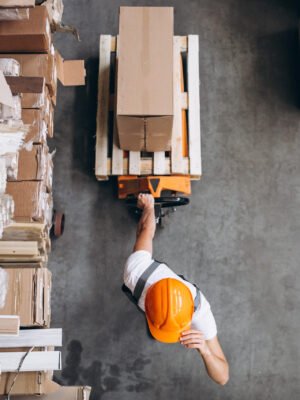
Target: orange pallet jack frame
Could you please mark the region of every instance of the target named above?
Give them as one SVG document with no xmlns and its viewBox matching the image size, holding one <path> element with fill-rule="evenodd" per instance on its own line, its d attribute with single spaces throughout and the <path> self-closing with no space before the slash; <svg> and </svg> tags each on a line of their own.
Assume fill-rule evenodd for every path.
<svg viewBox="0 0 300 400">
<path fill-rule="evenodd" d="M 122 176 L 118 178 L 118 193 L 119 199 L 125 199 L 129 196 L 133 195 L 136 196 L 142 192 L 148 192 L 152 194 L 155 199 L 161 197 L 161 192 L 167 190 L 177 194 L 178 193 L 189 195 L 191 194 L 191 182 L 189 176 L 148 176 L 146 177 Z"/>
</svg>

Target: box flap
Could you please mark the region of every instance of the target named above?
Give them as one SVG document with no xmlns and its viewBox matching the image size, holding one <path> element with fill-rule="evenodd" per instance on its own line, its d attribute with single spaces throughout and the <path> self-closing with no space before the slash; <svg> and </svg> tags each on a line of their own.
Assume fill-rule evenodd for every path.
<svg viewBox="0 0 300 400">
<path fill-rule="evenodd" d="M 119 136 L 120 148 L 124 150 L 139 151 L 145 148 L 145 137 L 144 122 L 144 118 L 123 116 L 117 115 L 117 124 Z"/>
<path fill-rule="evenodd" d="M 57 77 L 64 86 L 80 86 L 85 85 L 85 79 L 86 73 L 84 65 L 84 60 L 64 60 L 57 50 L 56 53 Z"/>
<path fill-rule="evenodd" d="M 2 71 L 0 71 L 0 103 L 3 104 L 8 105 L 6 106 L 13 107 L 14 105 L 13 98 L 11 90 L 8 84 L 7 83 Z"/>
</svg>

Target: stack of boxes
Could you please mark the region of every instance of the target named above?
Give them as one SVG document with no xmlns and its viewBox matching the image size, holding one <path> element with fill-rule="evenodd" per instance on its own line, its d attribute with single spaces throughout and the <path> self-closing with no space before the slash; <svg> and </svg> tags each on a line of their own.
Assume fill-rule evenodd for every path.
<svg viewBox="0 0 300 400">
<path fill-rule="evenodd" d="M 48 254 L 51 248 L 50 231 L 52 226 L 53 210 L 52 185 L 53 157 L 49 150 L 47 142 L 53 135 L 53 114 L 56 103 L 57 89 L 57 77 L 64 85 L 82 85 L 86 79 L 83 60 L 64 61 L 54 48 L 52 41 L 51 27 L 53 22 L 49 16 L 48 8 L 62 2 L 47 0 L 47 6 L 37 6 L 33 0 L 3 0 L 0 5 L 0 176 L 0 219 L 2 226 L 0 245 L 0 290 L 3 302 L 0 306 L 0 347 L 4 336 L 8 337 L 12 347 L 0 348 L 0 396 L 17 394 L 26 396 L 41 395 L 45 399 L 88 399 L 90 389 L 85 387 L 63 388 L 51 381 L 53 369 L 60 369 L 60 352 L 55 352 L 50 341 L 48 346 L 39 346 L 39 334 L 35 335 L 37 342 L 32 342 L 30 346 L 15 345 L 23 341 L 14 341 L 11 335 L 22 335 L 24 328 L 39 328 L 40 336 L 52 331 L 50 327 L 51 313 L 51 273 L 47 267 Z M 11 201 L 5 208 L 3 204 L 5 199 Z"/>
</svg>

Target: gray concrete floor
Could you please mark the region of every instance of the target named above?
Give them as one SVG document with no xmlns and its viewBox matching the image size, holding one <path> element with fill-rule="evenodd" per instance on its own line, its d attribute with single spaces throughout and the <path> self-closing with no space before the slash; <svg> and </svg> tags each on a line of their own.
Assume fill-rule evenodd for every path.
<svg viewBox="0 0 300 400">
<path fill-rule="evenodd" d="M 56 207 L 66 211 L 67 221 L 64 237 L 54 242 L 49 264 L 53 274 L 52 325 L 64 329 L 63 371 L 55 377 L 67 385 L 88 384 L 93 386 L 92 399 L 152 400 L 169 398 L 191 400 L 198 398 L 209 400 L 300 399 L 300 325 L 299 318 L 300 296 L 299 262 L 300 256 L 300 129 L 299 89 L 297 81 L 297 14 L 294 2 L 276 0 L 251 1 L 225 0 L 129 1 L 65 0 L 64 22 L 77 26 L 81 35 L 81 43 L 66 34 L 57 34 L 55 42 L 65 58 L 85 58 L 87 67 L 87 86 L 79 88 L 60 88 L 55 116 L 55 138 L 51 147 L 56 147 L 54 190 Z M 179 211 L 168 220 L 164 229 L 158 232 L 155 242 L 155 255 L 199 284 L 210 302 L 217 321 L 220 339 L 231 366 L 231 379 L 227 387 L 219 387 L 210 381 L 196 352 L 183 350 L 179 345 L 164 345 L 148 339 L 143 317 L 125 297 L 121 291 L 123 265 L 132 248 L 136 226 L 121 201 L 116 198 L 116 181 L 97 183 L 93 173 L 98 51 L 99 33 L 116 34 L 118 29 L 118 6 L 122 4 L 133 5 L 175 5 L 175 34 L 195 33 L 200 35 L 201 114 L 203 163 L 203 179 L 194 183 L 191 205 Z"/>
</svg>

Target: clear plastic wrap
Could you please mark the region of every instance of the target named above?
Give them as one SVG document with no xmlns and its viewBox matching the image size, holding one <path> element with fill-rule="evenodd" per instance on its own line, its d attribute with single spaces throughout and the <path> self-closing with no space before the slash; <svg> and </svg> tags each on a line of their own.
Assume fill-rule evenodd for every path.
<svg viewBox="0 0 300 400">
<path fill-rule="evenodd" d="M 16 60 L 12 58 L 1 58 L 0 61 L 0 70 L 3 71 L 4 76 L 19 76 L 20 74 L 20 63 Z"/>
</svg>

